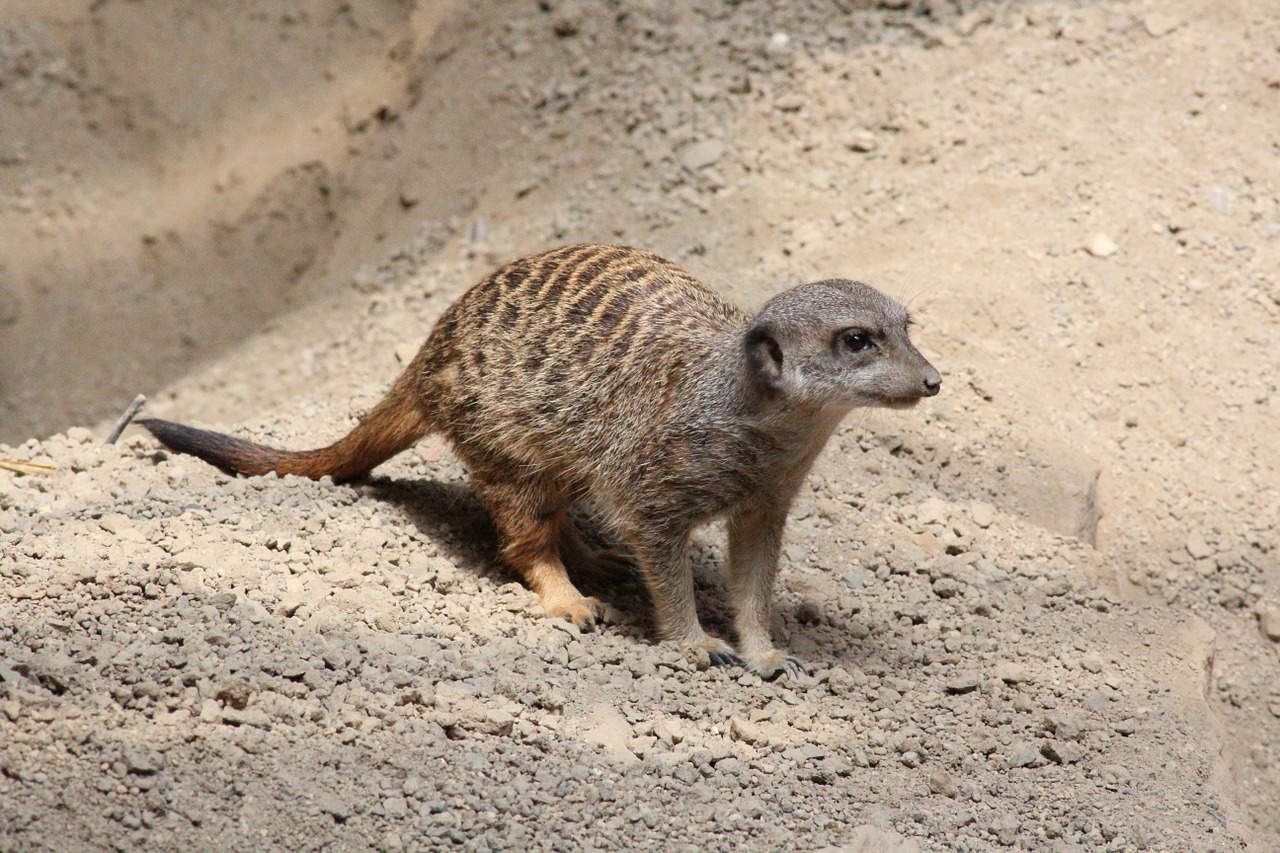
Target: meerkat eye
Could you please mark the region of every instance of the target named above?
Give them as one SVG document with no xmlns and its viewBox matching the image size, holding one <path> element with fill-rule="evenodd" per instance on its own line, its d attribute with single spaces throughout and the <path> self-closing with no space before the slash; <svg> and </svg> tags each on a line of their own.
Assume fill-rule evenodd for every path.
<svg viewBox="0 0 1280 853">
<path fill-rule="evenodd" d="M 848 331 L 843 334 L 842 341 L 845 347 L 851 352 L 858 353 L 874 348 L 875 346 L 869 335 L 860 331 Z"/>
</svg>

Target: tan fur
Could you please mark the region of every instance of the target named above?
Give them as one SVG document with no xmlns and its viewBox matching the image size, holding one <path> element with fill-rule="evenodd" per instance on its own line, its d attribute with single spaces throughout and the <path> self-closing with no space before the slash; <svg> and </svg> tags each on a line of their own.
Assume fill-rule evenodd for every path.
<svg viewBox="0 0 1280 853">
<path fill-rule="evenodd" d="M 705 634 L 697 618 L 687 544 L 694 527 L 718 516 L 727 518 L 730 544 L 730 584 L 740 656 L 751 669 L 767 674 L 800 666 L 775 649 L 769 635 L 774 581 L 787 511 L 806 473 L 842 416 L 855 406 L 905 407 L 937 392 L 942 379 L 909 342 L 906 309 L 866 285 L 834 279 L 784 290 L 753 317 L 728 304 L 673 264 L 647 252 L 616 246 L 569 246 L 512 262 L 473 287 L 449 308 L 386 398 L 348 435 L 324 449 L 292 453 L 164 421 L 141 421 L 169 448 L 198 456 L 229 471 L 254 475 L 269 471 L 342 480 L 356 478 L 433 431 L 448 436 L 503 536 L 502 559 L 520 573 L 550 615 L 590 627 L 601 614 L 601 604 L 575 589 L 562 561 L 593 558 L 564 519 L 572 503 L 589 500 L 626 540 L 652 596 L 662 637 L 705 648 L 718 664 L 737 660 L 733 646 Z"/>
</svg>

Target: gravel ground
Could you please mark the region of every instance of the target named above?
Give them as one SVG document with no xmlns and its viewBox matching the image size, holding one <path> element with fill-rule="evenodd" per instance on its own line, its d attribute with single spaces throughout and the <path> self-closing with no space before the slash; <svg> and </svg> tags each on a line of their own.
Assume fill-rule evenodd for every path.
<svg viewBox="0 0 1280 853">
<path fill-rule="evenodd" d="M 775 635 L 813 667 L 808 677 L 770 682 L 653 641 L 647 601 L 635 577 L 585 578 L 584 587 L 615 606 L 620 621 L 595 635 L 544 619 L 529 593 L 494 563 L 494 532 L 447 446 L 431 438 L 358 484 L 227 477 L 195 460 L 167 455 L 137 429 L 105 447 L 108 422 L 2 446 L 0 458 L 51 465 L 50 473 L 0 473 L 0 850 L 88 849 L 583 850 L 1270 850 L 1280 844 L 1280 450 L 1276 443 L 1280 233 L 1274 114 L 1280 107 L 1280 28 L 1265 1 L 1154 3 L 658 4 L 508 3 L 499 15 L 456 8 L 424 48 L 419 88 L 469 82 L 467 96 L 493 107 L 470 127 L 499 153 L 460 214 L 419 222 L 396 250 L 367 247 L 373 263 L 175 384 L 149 391 L 148 412 L 295 448 L 329 442 L 375 401 L 448 303 L 500 260 L 563 242 L 617 240 L 663 252 L 730 297 L 753 306 L 788 284 L 833 275 L 861 277 L 910 302 L 921 320 L 914 337 L 945 377 L 943 395 L 910 412 L 858 414 L 843 426 L 816 467 L 788 526 Z M 727 631 L 721 531 L 701 532 L 695 550 L 704 620 Z M 372 139 L 353 129 L 352 145 L 409 152 L 436 99 L 412 101 Z M 365 192 L 393 192 L 412 161 L 387 154 L 388 177 Z"/>
</svg>

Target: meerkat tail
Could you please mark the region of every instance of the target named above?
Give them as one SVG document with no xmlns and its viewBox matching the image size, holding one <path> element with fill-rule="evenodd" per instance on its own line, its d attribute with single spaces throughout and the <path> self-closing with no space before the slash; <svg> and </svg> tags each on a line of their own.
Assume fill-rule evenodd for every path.
<svg viewBox="0 0 1280 853">
<path fill-rule="evenodd" d="M 168 449 L 197 457 L 227 472 L 254 476 L 274 472 L 281 475 L 290 474 L 316 479 L 328 475 L 338 482 L 357 478 L 415 443 L 429 431 L 430 424 L 416 396 L 403 376 L 386 398 L 365 415 L 350 433 L 327 447 L 303 451 L 280 450 L 223 434 L 158 419 L 142 419 L 135 422 L 145 428 Z"/>
</svg>

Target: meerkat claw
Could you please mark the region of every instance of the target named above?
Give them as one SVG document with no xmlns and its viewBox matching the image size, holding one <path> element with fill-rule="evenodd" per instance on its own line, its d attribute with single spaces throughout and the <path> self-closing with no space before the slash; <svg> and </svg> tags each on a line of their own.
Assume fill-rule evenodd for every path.
<svg viewBox="0 0 1280 853">
<path fill-rule="evenodd" d="M 800 676 L 809 674 L 809 669 L 807 665 L 799 659 L 792 657 L 788 657 L 781 668 L 787 676 L 794 679 Z"/>
<path fill-rule="evenodd" d="M 714 651 L 709 653 L 710 663 L 714 666 L 743 666 L 743 661 L 735 653 Z"/>
</svg>

